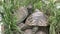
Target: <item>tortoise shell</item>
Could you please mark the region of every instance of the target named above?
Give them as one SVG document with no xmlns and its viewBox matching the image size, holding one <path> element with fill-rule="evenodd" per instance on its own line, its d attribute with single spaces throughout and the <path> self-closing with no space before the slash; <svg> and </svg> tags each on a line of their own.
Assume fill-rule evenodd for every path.
<svg viewBox="0 0 60 34">
<path fill-rule="evenodd" d="M 27 19 L 25 23 L 26 24 L 30 26 L 47 26 L 48 24 L 47 18 L 45 14 L 39 10 L 37 9 L 36 8 L 35 12 L 30 15 Z"/>
<path fill-rule="evenodd" d="M 14 13 L 14 14 L 17 18 L 17 22 L 19 22 L 19 23 L 23 21 L 27 16 L 28 15 L 28 11 L 26 7 L 21 7 L 15 12 Z"/>
</svg>

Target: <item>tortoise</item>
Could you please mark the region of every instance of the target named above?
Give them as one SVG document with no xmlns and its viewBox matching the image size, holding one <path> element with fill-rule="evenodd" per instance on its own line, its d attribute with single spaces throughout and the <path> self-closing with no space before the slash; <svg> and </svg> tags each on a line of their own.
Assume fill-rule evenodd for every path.
<svg viewBox="0 0 60 34">
<path fill-rule="evenodd" d="M 25 20 L 25 19 L 28 15 L 28 11 L 26 7 L 22 6 L 23 7 L 19 7 L 18 10 L 15 11 L 14 14 L 15 15 L 17 20 L 16 21 L 20 23 L 21 22 Z"/>
<path fill-rule="evenodd" d="M 31 26 L 47 26 L 48 25 L 48 21 L 46 15 L 42 12 L 40 10 L 36 9 L 35 12 L 30 15 L 26 20 L 25 24 Z"/>
<path fill-rule="evenodd" d="M 25 24 L 28 26 L 33 26 L 32 31 L 33 29 L 33 34 L 34 34 L 38 31 L 38 27 L 41 26 L 48 26 L 48 21 L 46 15 L 44 13 L 37 9 L 35 9 L 35 12 L 30 15 L 26 20 Z"/>
<path fill-rule="evenodd" d="M 25 23 L 20 23 L 19 26 L 21 28 L 21 30 L 25 30 L 25 32 L 24 33 L 27 33 L 26 31 L 29 31 L 28 33 L 30 33 L 30 34 L 35 34 L 38 31 L 39 28 L 38 28 L 39 26 L 48 26 L 48 21 L 47 21 L 47 18 L 46 15 L 44 13 L 37 9 L 35 10 L 35 12 L 31 14 L 30 16 L 27 18 Z M 32 21 L 36 20 L 35 22 Z M 32 26 L 33 28 L 31 28 Z M 43 22 L 43 21 L 45 21 Z M 31 31 L 33 31 L 31 32 Z M 37 19 L 37 20 L 36 20 Z M 41 22 L 40 22 L 41 21 Z M 32 29 L 32 30 L 31 29 Z M 31 33 L 30 32 L 31 32 Z M 33 32 L 33 33 L 32 33 Z"/>
</svg>

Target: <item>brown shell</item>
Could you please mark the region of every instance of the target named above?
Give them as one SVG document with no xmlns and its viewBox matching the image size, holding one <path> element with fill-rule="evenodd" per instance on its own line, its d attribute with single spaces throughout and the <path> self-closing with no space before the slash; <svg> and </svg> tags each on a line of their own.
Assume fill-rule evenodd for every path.
<svg viewBox="0 0 60 34">
<path fill-rule="evenodd" d="M 25 23 L 26 24 L 30 26 L 47 26 L 48 24 L 48 22 L 45 14 L 37 9 L 36 8 L 35 12 L 28 17 Z"/>
<path fill-rule="evenodd" d="M 17 22 L 21 22 L 27 17 L 28 13 L 28 11 L 26 7 L 21 7 L 15 12 L 14 13 L 14 14 L 17 18 Z"/>
</svg>

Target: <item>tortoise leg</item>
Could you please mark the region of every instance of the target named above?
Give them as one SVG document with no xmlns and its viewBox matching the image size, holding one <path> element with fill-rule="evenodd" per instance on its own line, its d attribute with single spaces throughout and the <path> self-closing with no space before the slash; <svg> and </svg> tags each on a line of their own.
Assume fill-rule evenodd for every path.
<svg viewBox="0 0 60 34">
<path fill-rule="evenodd" d="M 32 31 L 33 29 L 33 34 L 34 34 L 38 31 L 38 27 L 36 26 L 37 27 L 33 27 L 33 28 Z"/>
<path fill-rule="evenodd" d="M 24 32 L 24 34 L 33 34 L 32 31 L 32 29 L 26 29 Z"/>
</svg>

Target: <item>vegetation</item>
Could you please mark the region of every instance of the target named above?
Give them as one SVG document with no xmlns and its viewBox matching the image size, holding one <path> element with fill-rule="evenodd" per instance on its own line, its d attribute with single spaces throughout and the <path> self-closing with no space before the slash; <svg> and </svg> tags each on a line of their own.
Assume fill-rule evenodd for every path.
<svg viewBox="0 0 60 34">
<path fill-rule="evenodd" d="M 15 11 L 17 7 L 18 8 L 19 7 L 19 3 L 17 3 L 18 2 L 18 0 L 16 1 L 15 0 L 4 0 L 1 2 L 2 3 L 2 6 L 4 11 L 3 12 L 1 12 L 2 18 L 3 20 L 2 20 L 4 25 L 6 27 L 4 28 L 4 32 L 5 34 L 13 34 L 17 32 L 20 32 L 16 24 L 16 16 L 13 15 L 13 11 Z M 15 31 L 16 31 L 16 32 Z"/>
<path fill-rule="evenodd" d="M 38 2 L 38 4 L 34 6 L 44 12 L 46 14 L 48 15 L 46 16 L 50 17 L 48 19 L 50 24 L 49 33 L 52 34 L 58 34 L 57 31 L 59 30 L 60 32 L 60 24 L 59 26 L 60 22 L 60 15 L 59 17 L 60 13 L 59 15 L 60 11 L 60 10 L 56 8 L 56 3 L 52 0 L 47 1 L 50 3 L 46 4 L 41 2 L 42 1 Z M 39 7 L 40 7 L 41 8 L 39 8 Z"/>
<path fill-rule="evenodd" d="M 0 4 L 3 8 L 4 12 L 3 10 L 3 14 L 0 12 L 2 16 L 4 25 L 6 26 L 5 33 L 6 34 L 13 34 L 14 31 L 19 31 L 16 24 L 16 17 L 13 16 L 12 12 L 16 10 L 18 8 L 20 7 L 18 6 L 26 6 L 30 4 L 33 4 L 31 5 L 35 8 L 34 9 L 36 8 L 44 12 L 48 17 L 49 22 L 50 26 L 49 31 L 50 34 L 58 34 L 60 30 L 60 10 L 58 9 L 57 9 L 56 5 L 56 1 L 52 0 L 48 0 L 47 2 L 49 3 L 44 2 L 46 1 L 38 0 L 32 0 L 34 1 L 30 0 L 22 0 L 24 1 L 20 0 L 3 0 Z M 1 7 L 0 6 L 0 8 L 1 8 Z M 21 34 L 21 31 L 20 32 Z"/>
</svg>

